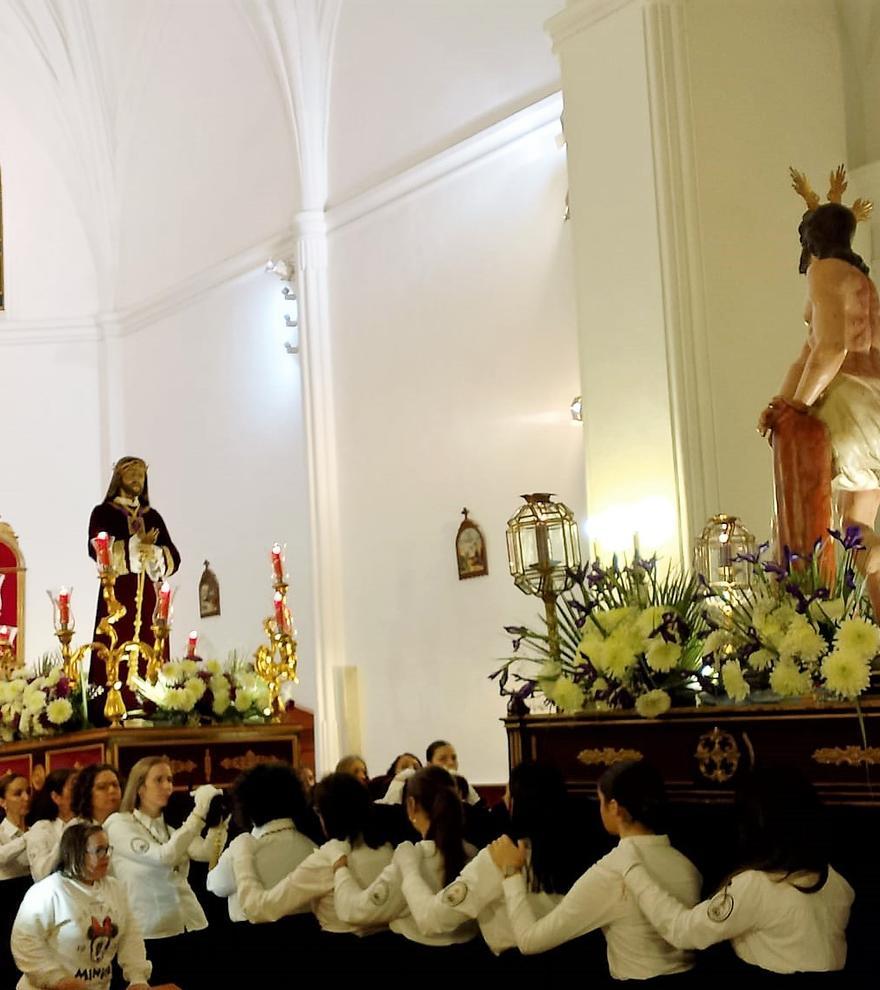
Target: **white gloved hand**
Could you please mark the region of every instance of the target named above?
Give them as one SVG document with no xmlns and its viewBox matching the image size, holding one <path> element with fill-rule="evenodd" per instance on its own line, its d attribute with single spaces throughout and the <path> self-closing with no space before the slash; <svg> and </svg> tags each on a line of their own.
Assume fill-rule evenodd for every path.
<svg viewBox="0 0 880 990">
<path fill-rule="evenodd" d="M 209 784 L 203 784 L 198 787 L 191 793 L 194 800 L 194 812 L 203 819 L 205 819 L 211 802 L 214 797 L 223 794 L 221 790 L 214 786 Z"/>
</svg>

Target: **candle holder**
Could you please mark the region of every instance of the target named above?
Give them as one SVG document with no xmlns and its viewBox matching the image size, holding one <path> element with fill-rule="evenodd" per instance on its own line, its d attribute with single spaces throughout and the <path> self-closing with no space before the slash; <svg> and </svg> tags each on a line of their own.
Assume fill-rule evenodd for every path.
<svg viewBox="0 0 880 990">
<path fill-rule="evenodd" d="M 280 698 L 281 685 L 285 681 L 298 682 L 297 671 L 297 643 L 286 598 L 288 589 L 287 583 L 282 580 L 276 580 L 273 585 L 275 592 L 275 615 L 265 619 L 263 624 L 269 644 L 260 644 L 254 656 L 254 667 L 256 672 L 267 684 L 269 691 L 269 714 L 273 722 L 280 722 L 283 709 Z"/>
</svg>

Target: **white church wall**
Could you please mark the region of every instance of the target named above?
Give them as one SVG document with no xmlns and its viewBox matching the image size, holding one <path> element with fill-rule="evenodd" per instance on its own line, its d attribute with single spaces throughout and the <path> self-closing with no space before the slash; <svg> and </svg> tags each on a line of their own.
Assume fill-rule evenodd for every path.
<svg viewBox="0 0 880 990">
<path fill-rule="evenodd" d="M 231 649 L 250 655 L 263 638 L 262 620 L 273 612 L 269 550 L 274 541 L 286 543 L 291 582 L 289 601 L 299 634 L 301 665 L 300 684 L 292 694 L 303 706 L 315 710 L 315 670 L 309 660 L 313 632 L 305 455 L 303 444 L 299 358 L 284 351 L 283 315 L 286 309 L 278 279 L 258 269 L 209 292 L 122 340 L 125 449 L 113 452 L 141 455 L 149 462 L 151 500 L 164 517 L 184 561 L 173 582 L 177 587 L 172 648 L 182 652 L 189 630 L 198 629 L 203 655 L 224 658 Z M 221 616 L 199 620 L 197 591 L 204 560 L 209 559 L 221 585 Z"/>
<path fill-rule="evenodd" d="M 458 747 L 462 771 L 475 781 L 502 781 L 506 774 L 506 738 L 500 722 L 506 708 L 487 676 L 510 647 L 503 625 L 537 621 L 540 603 L 517 592 L 508 574 L 504 531 L 524 492 L 553 491 L 583 518 L 583 469 L 581 427 L 572 423 L 568 407 L 579 386 L 569 234 L 562 220 L 566 187 L 564 153 L 555 146 L 554 128 L 546 128 L 467 168 L 330 234 L 330 281 L 344 562 L 346 661 L 359 669 L 364 755 L 377 773 L 401 750 L 420 752 L 433 737 L 450 738 Z M 458 581 L 453 542 L 466 505 L 487 539 L 489 576 Z"/>
<path fill-rule="evenodd" d="M 559 71 L 541 24 L 558 9 L 562 0 L 406 0 L 343 0 L 335 48 L 329 136 L 330 158 L 329 178 L 331 204 L 337 204 L 558 89 Z"/>
<path fill-rule="evenodd" d="M 806 284 L 797 271 L 799 252 L 797 226 L 805 206 L 790 188 L 789 164 L 805 171 L 824 198 L 829 170 L 846 160 L 845 118 L 838 29 L 834 7 L 820 0 L 790 0 L 769 4 L 756 0 L 700 0 L 687 6 L 702 261 L 720 502 L 709 510 L 737 513 L 760 539 L 767 535 L 772 511 L 772 471 L 769 447 L 755 432 L 758 414 L 777 389 L 805 339 L 802 315 Z"/>
</svg>

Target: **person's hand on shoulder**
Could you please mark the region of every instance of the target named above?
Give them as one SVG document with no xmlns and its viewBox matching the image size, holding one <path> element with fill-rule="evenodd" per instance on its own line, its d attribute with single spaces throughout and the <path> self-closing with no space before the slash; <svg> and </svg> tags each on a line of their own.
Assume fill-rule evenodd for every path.
<svg viewBox="0 0 880 990">
<path fill-rule="evenodd" d="M 396 848 L 393 855 L 393 863 L 405 872 L 418 866 L 418 855 L 415 847 L 412 842 L 406 841 L 399 844 Z"/>
<path fill-rule="evenodd" d="M 496 867 L 507 876 L 522 870 L 526 860 L 525 844 L 522 840 L 516 845 L 506 834 L 492 842 L 489 846 L 489 854 Z"/>
<path fill-rule="evenodd" d="M 210 784 L 203 784 L 198 787 L 191 793 L 194 800 L 194 810 L 196 814 L 204 820 L 207 816 L 213 798 L 218 795 L 222 795 L 222 791 Z"/>
</svg>

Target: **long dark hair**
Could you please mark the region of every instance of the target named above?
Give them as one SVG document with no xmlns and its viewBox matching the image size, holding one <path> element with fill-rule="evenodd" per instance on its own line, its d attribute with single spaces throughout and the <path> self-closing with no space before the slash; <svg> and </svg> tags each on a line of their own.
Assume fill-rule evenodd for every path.
<svg viewBox="0 0 880 990">
<path fill-rule="evenodd" d="M 76 771 L 70 768 L 62 768 L 49 773 L 46 777 L 42 788 L 35 793 L 28 818 L 28 824 L 32 826 L 40 820 L 53 821 L 58 818 L 59 810 L 58 806 L 52 799 L 52 795 L 62 795 L 68 780 Z"/>
<path fill-rule="evenodd" d="M 349 773 L 335 772 L 325 776 L 316 786 L 314 795 L 316 807 L 320 815 L 327 838 L 343 840 L 353 843 L 360 837 L 371 848 L 378 848 L 386 843 L 387 838 L 382 829 L 367 788 Z"/>
<path fill-rule="evenodd" d="M 643 760 L 633 761 L 622 761 L 614 764 L 602 774 L 598 782 L 598 787 L 606 801 L 615 800 L 619 806 L 625 809 L 633 820 L 656 834 L 665 832 L 666 796 L 663 780 L 657 769 Z"/>
<path fill-rule="evenodd" d="M 407 780 L 404 789 L 404 806 L 410 796 L 423 811 L 431 822 L 426 838 L 434 841 L 443 858 L 444 866 L 444 886 L 449 884 L 459 875 L 467 860 L 464 845 L 464 811 L 455 782 L 450 774 L 440 766 L 429 765 L 419 770 Z"/>
<path fill-rule="evenodd" d="M 802 252 L 799 269 L 802 275 L 806 272 L 811 255 L 819 259 L 835 258 L 851 264 L 864 274 L 869 275 L 869 269 L 862 258 L 852 250 L 851 245 L 857 222 L 853 211 L 841 204 L 832 202 L 824 204 L 804 214 L 799 227 L 799 233 L 802 246 Z"/>
<path fill-rule="evenodd" d="M 740 864 L 732 875 L 751 869 L 769 873 L 779 873 L 780 882 L 800 873 L 814 874 L 818 877 L 813 884 L 791 884 L 805 894 L 817 892 L 825 885 L 829 869 L 828 850 L 824 810 L 815 788 L 794 768 L 762 768 L 754 771 L 746 778 L 738 792 L 736 802 L 740 843 Z"/>
<path fill-rule="evenodd" d="M 579 864 L 573 863 L 570 851 L 563 839 L 563 834 L 569 823 L 568 794 L 561 774 L 555 767 L 524 761 L 510 772 L 509 788 L 512 805 L 510 829 L 513 839 L 528 839 L 531 845 L 530 884 L 533 891 L 562 894 L 566 893 L 580 873 Z"/>
</svg>

